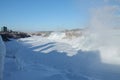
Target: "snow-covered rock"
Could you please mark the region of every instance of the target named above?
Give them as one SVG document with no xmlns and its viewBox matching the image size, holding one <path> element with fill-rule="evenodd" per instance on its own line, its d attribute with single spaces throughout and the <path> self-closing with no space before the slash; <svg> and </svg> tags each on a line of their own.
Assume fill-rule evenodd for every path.
<svg viewBox="0 0 120 80">
<path fill-rule="evenodd" d="M 53 34 L 52 32 L 48 38 L 49 39 L 56 40 L 60 40 L 64 38 L 66 36 L 65 33 L 59 32 L 53 32 Z"/>
<path fill-rule="evenodd" d="M 5 46 L 2 40 L 1 35 L 0 37 L 0 80 L 4 80 L 1 78 L 3 78 L 3 74 L 4 62 L 5 52 L 6 54 Z"/>
</svg>

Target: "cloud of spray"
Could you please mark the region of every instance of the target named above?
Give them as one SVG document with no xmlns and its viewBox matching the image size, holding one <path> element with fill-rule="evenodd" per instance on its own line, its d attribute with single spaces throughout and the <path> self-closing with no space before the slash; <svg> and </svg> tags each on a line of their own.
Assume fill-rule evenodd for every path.
<svg viewBox="0 0 120 80">
<path fill-rule="evenodd" d="M 120 64 L 120 7 L 118 6 L 106 6 L 98 8 L 97 8 L 92 11 L 92 16 L 89 29 L 86 31 L 88 31 L 85 36 L 86 36 L 84 40 L 85 41 L 82 48 L 80 49 L 87 50 L 99 50 L 101 54 L 101 56 L 102 62 L 112 64 Z"/>
</svg>

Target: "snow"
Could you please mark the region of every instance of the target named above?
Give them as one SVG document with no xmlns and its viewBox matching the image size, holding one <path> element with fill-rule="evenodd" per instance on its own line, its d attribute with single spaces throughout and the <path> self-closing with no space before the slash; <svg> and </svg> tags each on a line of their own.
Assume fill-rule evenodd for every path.
<svg viewBox="0 0 120 80">
<path fill-rule="evenodd" d="M 62 39 L 61 37 L 61 41 L 56 41 L 58 40 L 54 38 L 54 40 L 49 38 L 37 36 L 32 36 L 34 37 L 25 38 L 17 40 L 13 40 L 9 42 L 6 43 L 7 53 L 5 60 L 4 80 L 119 80 L 120 78 L 120 69 L 119 65 L 108 64 L 102 63 L 100 53 L 97 51 L 84 51 L 78 50 L 78 48 L 73 45 L 79 41 L 77 38 L 72 40 L 66 39 Z M 75 40 L 77 41 L 72 43 L 71 42 Z"/>
<path fill-rule="evenodd" d="M 82 30 L 82 34 L 73 35 L 74 31 L 66 33 L 65 31 L 63 32 L 55 32 L 51 33 L 49 37 L 34 36 L 27 38 L 22 39 L 14 40 L 11 41 L 6 43 L 6 52 L 4 72 L 4 77 L 3 75 L 4 80 L 120 80 L 120 30 L 115 30 L 120 27 L 119 23 L 120 19 L 119 15 L 116 15 L 116 13 L 120 12 L 119 8 L 118 7 L 120 6 L 102 6 L 104 7 L 95 8 L 92 13 L 90 23 L 88 28 L 83 31 Z M 5 50 L 2 48 L 5 48 L 3 43 L 0 39 L 0 47 L 2 54 L 2 56 L 0 56 L 1 62 L 0 69 L 3 70 L 3 62 L 4 54 L 3 54 Z M 0 78 L 2 73 L 1 71 L 0 76 Z"/>
<path fill-rule="evenodd" d="M 66 36 L 65 33 L 57 32 L 52 32 L 48 38 L 54 40 L 61 40 L 62 39 Z"/>
<path fill-rule="evenodd" d="M 4 63 L 4 59 L 6 51 L 5 53 L 5 46 L 2 40 L 1 35 L 0 37 L 0 80 L 4 80 L 2 79 L 3 75 Z"/>
</svg>

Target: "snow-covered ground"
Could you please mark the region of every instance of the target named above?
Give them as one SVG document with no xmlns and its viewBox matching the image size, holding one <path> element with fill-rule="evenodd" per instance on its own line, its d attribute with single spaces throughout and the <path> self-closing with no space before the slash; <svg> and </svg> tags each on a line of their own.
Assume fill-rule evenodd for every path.
<svg viewBox="0 0 120 80">
<path fill-rule="evenodd" d="M 3 78 L 4 63 L 5 54 L 6 52 L 4 42 L 3 43 L 2 39 L 0 35 L 0 80 L 4 79 Z"/>
<path fill-rule="evenodd" d="M 76 44 L 82 39 L 84 39 L 84 37 L 73 39 L 71 40 L 67 39 L 63 39 L 64 35 L 59 33 L 60 36 L 56 38 L 57 34 L 51 34 L 53 35 L 46 38 L 46 37 L 35 36 L 27 38 L 17 40 L 13 40 L 9 42 L 6 42 L 7 56 L 6 54 L 5 65 L 4 76 L 4 80 L 120 80 L 120 66 L 118 65 L 109 64 L 101 62 L 101 57 L 99 52 L 97 51 L 83 51 L 79 50 L 78 46 L 80 46 L 80 44 Z"/>
</svg>

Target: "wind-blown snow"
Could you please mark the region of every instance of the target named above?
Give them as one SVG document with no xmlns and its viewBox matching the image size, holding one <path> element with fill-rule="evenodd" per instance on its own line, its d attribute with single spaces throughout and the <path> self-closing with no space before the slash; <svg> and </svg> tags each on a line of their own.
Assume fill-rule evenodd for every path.
<svg viewBox="0 0 120 80">
<path fill-rule="evenodd" d="M 105 7 L 101 7 L 94 10 L 93 13 L 90 26 L 88 30 L 88 34 L 86 34 L 85 44 L 82 46 L 86 45 L 85 48 L 90 51 L 91 50 L 98 50 L 100 53 L 102 62 L 112 64 L 116 64 L 120 65 L 120 55 L 119 57 L 120 53 L 120 28 L 119 28 L 120 26 L 119 21 L 120 23 L 120 18 L 118 14 L 120 10 L 120 6 L 103 6 Z"/>
</svg>

